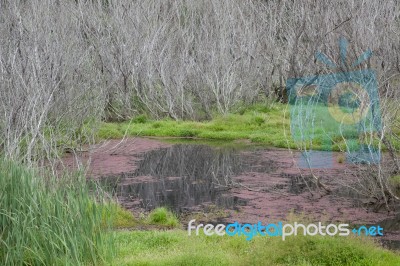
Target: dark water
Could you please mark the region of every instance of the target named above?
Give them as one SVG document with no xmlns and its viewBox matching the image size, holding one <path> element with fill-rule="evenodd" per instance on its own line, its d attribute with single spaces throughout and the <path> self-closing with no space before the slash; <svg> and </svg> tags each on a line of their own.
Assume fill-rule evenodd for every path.
<svg viewBox="0 0 400 266">
<path fill-rule="evenodd" d="M 393 218 L 387 219 L 379 223 L 379 224 L 383 229 L 384 227 L 384 232 L 400 232 L 400 214 L 397 215 L 397 216 Z M 400 240 L 387 240 L 383 239 L 381 241 L 384 247 L 386 247 L 390 249 L 399 250 L 400 250 Z"/>
<path fill-rule="evenodd" d="M 273 168 L 271 161 L 261 161 L 256 151 L 248 156 L 241 155 L 239 149 L 232 147 L 212 147 L 205 145 L 177 144 L 167 148 L 163 148 L 144 153 L 135 172 L 126 174 L 119 178 L 108 178 L 108 183 L 111 183 L 116 194 L 132 204 L 132 207 L 139 207 L 149 210 L 161 206 L 167 206 L 178 213 L 195 210 L 197 206 L 213 204 L 225 208 L 234 209 L 238 206 L 245 205 L 246 201 L 231 194 L 228 190 L 233 184 L 232 177 L 248 171 L 267 171 Z"/>
<path fill-rule="evenodd" d="M 226 209 L 236 209 L 240 206 L 247 205 L 247 201 L 232 194 L 229 189 L 236 184 L 231 178 L 243 173 L 256 172 L 271 172 L 276 170 L 273 161 L 263 158 L 262 154 L 264 149 L 256 146 L 244 147 L 220 146 L 215 147 L 199 144 L 176 144 L 168 148 L 163 148 L 143 153 L 134 173 L 126 173 L 120 176 L 103 178 L 103 180 L 126 208 L 133 209 L 138 208 L 149 210 L 162 206 L 167 206 L 176 213 L 201 212 L 208 207 L 217 206 Z M 310 190 L 316 190 L 311 176 L 302 176 L 294 174 L 280 174 L 288 180 L 287 184 L 277 184 L 286 187 L 287 192 L 298 195 Z M 385 220 L 380 224 L 386 232 L 400 232 L 400 215 L 395 218 Z M 339 196 L 355 199 L 360 199 L 353 190 L 342 188 L 334 192 Z M 384 246 L 391 249 L 400 249 L 400 241 L 384 239 L 380 240 Z"/>
</svg>

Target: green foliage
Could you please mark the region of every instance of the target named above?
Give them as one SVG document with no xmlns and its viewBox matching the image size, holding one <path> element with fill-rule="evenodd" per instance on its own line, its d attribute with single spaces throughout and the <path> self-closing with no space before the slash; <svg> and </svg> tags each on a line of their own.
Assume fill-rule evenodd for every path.
<svg viewBox="0 0 400 266">
<path fill-rule="evenodd" d="M 164 225 L 170 227 L 178 227 L 180 223 L 179 222 L 178 218 L 170 211 L 166 208 L 164 207 L 160 207 L 155 209 L 149 214 L 148 221 L 151 224 Z"/>
<path fill-rule="evenodd" d="M 124 133 L 121 128 L 120 124 L 116 123 L 102 123 L 102 125 L 97 133 L 98 138 L 105 139 L 118 139 L 123 137 L 124 135 Z"/>
<path fill-rule="evenodd" d="M 254 118 L 255 125 L 256 123 L 259 127 L 260 126 L 265 122 L 265 119 L 263 117 L 257 116 L 255 117 Z"/>
<path fill-rule="evenodd" d="M 248 139 L 252 141 L 280 147 L 288 147 L 288 143 L 292 147 L 296 147 L 292 141 L 290 135 L 288 114 L 284 115 L 285 105 L 278 105 L 271 107 L 260 105 L 256 105 L 243 110 L 243 114 L 230 114 L 223 116 L 216 116 L 213 120 L 201 122 L 187 121 L 176 121 L 167 119 L 156 121 L 148 120 L 144 123 L 137 124 L 125 122 L 123 123 L 102 123 L 97 137 L 104 139 L 113 138 L 119 138 L 123 136 L 126 131 L 129 136 L 151 136 L 184 137 L 194 137 L 206 139 L 221 140 L 229 140 Z M 287 132 L 285 137 L 285 127 Z"/>
<path fill-rule="evenodd" d="M 103 229 L 107 224 L 107 220 L 103 216 L 105 205 L 97 203 L 89 196 L 89 192 L 83 177 L 66 177 L 40 176 L 36 173 L 14 163 L 0 159 L 0 182 L 2 186 L 0 193 L 0 265 L 74 265 L 91 264 L 95 265 L 103 263 L 110 259 L 113 253 L 112 234 L 103 234 Z"/>
<path fill-rule="evenodd" d="M 271 146 L 285 148 L 302 148 L 306 147 L 318 150 L 346 151 L 348 145 L 359 145 L 358 142 L 362 141 L 362 137 L 354 126 L 342 126 L 339 137 L 336 135 L 338 131 L 337 124 L 325 121 L 329 114 L 327 107 L 319 105 L 315 106 L 313 111 L 316 115 L 314 119 L 315 127 L 307 127 L 301 132 L 295 131 L 296 142 L 294 141 L 290 126 L 290 106 L 282 104 L 255 104 L 247 107 L 240 107 L 237 112 L 225 115 L 216 115 L 212 120 L 199 122 L 193 121 L 177 121 L 169 119 L 165 119 L 157 121 L 144 119 L 145 116 L 141 117 L 138 122 L 132 123 L 127 122 L 117 123 L 101 123 L 98 137 L 102 139 L 117 138 L 121 138 L 126 133 L 130 136 L 188 137 L 189 138 L 193 137 L 214 140 L 234 140 L 247 139 L 253 142 L 265 144 Z M 393 139 L 392 144 L 395 148 L 400 147 L 400 141 Z M 375 139 L 372 144 L 377 146 L 377 139 Z M 303 136 L 313 136 L 305 140 Z M 386 150 L 386 146 L 382 145 L 383 150 Z M 329 138 L 329 143 L 323 140 Z"/>
<path fill-rule="evenodd" d="M 147 215 L 143 214 L 138 218 L 134 217 L 132 212 L 123 208 L 123 207 L 116 203 L 112 202 L 107 204 L 107 208 L 103 208 L 102 219 L 102 225 L 110 225 L 114 229 L 134 229 L 141 228 L 154 229 L 154 225 L 158 228 L 172 229 L 171 228 L 179 227 L 180 225 L 179 219 L 170 211 L 164 207 L 157 208 L 152 211 Z"/>
<path fill-rule="evenodd" d="M 107 224 L 111 225 L 111 227 L 115 229 L 126 228 L 132 228 L 138 225 L 139 221 L 135 218 L 131 212 L 125 209 L 118 204 L 114 202 L 107 204 L 108 208 L 104 210 L 102 218 L 103 220 L 103 224 Z"/>
<path fill-rule="evenodd" d="M 196 130 L 190 129 L 180 129 L 177 134 L 180 137 L 193 137 L 197 136 L 198 132 L 197 134 Z"/>
<path fill-rule="evenodd" d="M 287 238 L 284 242 L 278 237 L 262 237 L 258 236 L 247 242 L 244 237 L 237 236 L 233 237 L 225 236 L 206 236 L 202 234 L 196 236 L 193 231 L 189 237 L 186 230 L 171 230 L 169 231 L 143 231 L 117 232 L 118 254 L 114 261 L 114 265 L 333 265 L 355 265 L 386 266 L 397 265 L 400 260 L 399 255 L 379 247 L 369 239 L 363 238 L 343 237 L 299 236 Z"/>
<path fill-rule="evenodd" d="M 140 115 L 136 117 L 131 121 L 134 123 L 146 123 L 147 119 L 147 116 L 142 114 L 143 115 Z"/>
</svg>

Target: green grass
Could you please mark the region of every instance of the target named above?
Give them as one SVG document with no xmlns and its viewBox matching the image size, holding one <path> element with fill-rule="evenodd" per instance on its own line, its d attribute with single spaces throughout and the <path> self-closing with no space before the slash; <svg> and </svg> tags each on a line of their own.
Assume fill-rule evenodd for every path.
<svg viewBox="0 0 400 266">
<path fill-rule="evenodd" d="M 400 254 L 383 249 L 370 238 L 344 237 L 317 237 L 302 236 L 290 237 L 283 241 L 278 237 L 264 237 L 256 236 L 250 241 L 246 241 L 244 236 L 227 237 L 205 236 L 202 232 L 198 237 L 192 231 L 192 236 L 188 236 L 187 231 L 182 229 L 164 230 L 156 230 L 150 225 L 169 225 L 168 218 L 172 219 L 180 226 L 176 217 L 166 208 L 158 208 L 139 219 L 135 219 L 132 214 L 121 207 L 117 207 L 116 218 L 112 221 L 120 221 L 112 225 L 120 229 L 116 231 L 116 243 L 117 253 L 110 265 L 372 265 L 396 265 L 400 260 Z M 307 216 L 294 216 L 289 213 L 288 220 L 298 219 L 307 221 Z M 131 224 L 122 231 L 119 226 L 122 220 L 124 225 Z M 156 227 L 160 229 L 166 229 L 171 227 Z"/>
<path fill-rule="evenodd" d="M 75 177 L 69 176 L 57 178 L 50 176 L 45 177 L 14 163 L 0 159 L 0 181 L 1 185 L 0 196 L 0 265 L 83 265 L 90 264 L 94 265 L 105 264 L 112 256 L 115 250 L 112 240 L 112 234 L 106 233 L 107 220 L 103 216 L 104 211 L 111 213 L 106 204 L 96 203 L 95 199 L 89 195 L 89 190 L 85 180 L 82 176 Z"/>
<path fill-rule="evenodd" d="M 288 112 L 284 118 L 285 105 L 278 104 L 271 107 L 267 107 L 262 105 L 255 105 L 246 109 L 240 110 L 236 113 L 230 114 L 223 116 L 216 116 L 213 120 L 204 122 L 186 121 L 177 121 L 169 119 L 157 120 L 159 121 L 146 119 L 142 116 L 135 118 L 130 121 L 119 123 L 102 123 L 97 136 L 101 139 L 117 139 L 122 137 L 126 134 L 128 136 L 146 136 L 169 137 L 197 138 L 221 141 L 247 139 L 253 142 L 261 143 L 272 146 L 281 147 L 295 146 L 290 137 Z M 288 137 L 285 137 L 284 128 L 286 128 Z"/>
<path fill-rule="evenodd" d="M 168 231 L 121 231 L 117 233 L 118 256 L 114 260 L 113 265 L 333 265 L 374 265 L 399 265 L 400 255 L 380 248 L 369 239 L 358 239 L 351 237 L 346 238 L 334 237 L 311 237 L 299 236 L 290 238 L 284 241 L 275 237 L 256 237 L 250 241 L 246 241 L 243 237 L 213 236 L 196 235 L 188 236 L 186 230 L 172 230 Z"/>
<path fill-rule="evenodd" d="M 124 228 L 133 228 L 139 225 L 140 221 L 133 216 L 133 214 L 116 203 L 112 203 L 110 204 L 111 208 L 106 209 L 103 213 L 103 224 L 110 223 L 110 224 L 113 229 Z"/>
<path fill-rule="evenodd" d="M 161 207 L 153 210 L 149 215 L 149 222 L 150 224 L 163 225 L 170 227 L 176 227 L 180 224 L 178 218 L 171 212 L 166 208 L 165 207 Z"/>
<path fill-rule="evenodd" d="M 307 112 L 316 113 L 314 119 L 305 123 L 302 132 L 296 131 L 292 134 L 290 126 L 290 112 L 293 111 L 294 116 L 304 117 L 305 108 L 301 109 L 291 109 L 292 107 L 282 104 L 265 105 L 261 104 L 255 104 L 255 105 L 240 109 L 235 113 L 224 115 L 217 115 L 210 121 L 196 122 L 198 121 L 177 121 L 169 119 L 158 120 L 151 120 L 143 115 L 136 117 L 130 121 L 118 123 L 107 123 L 103 122 L 100 126 L 97 136 L 100 139 L 118 139 L 124 136 L 145 136 L 191 138 L 225 141 L 240 140 L 249 140 L 254 143 L 259 143 L 264 145 L 285 148 L 294 148 L 305 147 L 317 150 L 322 150 L 345 151 L 350 139 L 357 140 L 360 136 L 354 126 L 343 124 L 339 127 L 339 123 L 332 123 L 332 120 L 326 120 L 330 115 L 327 106 L 317 105 L 307 109 Z M 394 146 L 400 149 L 400 141 L 394 141 Z M 314 137 L 301 140 L 303 135 L 313 136 Z M 332 134 L 332 132 L 341 132 L 337 133 Z M 372 142 L 376 145 L 377 141 Z"/>
<path fill-rule="evenodd" d="M 103 214 L 103 218 L 106 221 L 110 221 L 112 228 L 117 229 L 125 229 L 148 228 L 154 228 L 151 226 L 158 226 L 155 228 L 162 229 L 168 229 L 175 228 L 181 226 L 179 221 L 175 214 L 174 214 L 165 207 L 160 207 L 155 209 L 150 212 L 147 216 L 143 214 L 141 217 L 137 218 L 129 211 L 114 202 L 111 207 L 111 212 L 107 208 L 107 212 Z"/>
</svg>

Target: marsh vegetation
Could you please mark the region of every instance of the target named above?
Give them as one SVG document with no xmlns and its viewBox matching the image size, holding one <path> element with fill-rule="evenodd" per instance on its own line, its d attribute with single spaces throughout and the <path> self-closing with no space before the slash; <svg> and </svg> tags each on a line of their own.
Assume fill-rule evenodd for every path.
<svg viewBox="0 0 400 266">
<path fill-rule="evenodd" d="M 199 265 L 237 263 L 301 265 L 358 265 L 395 265 L 399 257 L 372 244 L 351 239 L 302 238 L 284 243 L 262 239 L 249 243 L 236 239 L 198 238 L 188 239 L 181 230 L 167 231 L 116 231 L 122 228 L 135 228 L 138 224 L 159 226 L 163 229 L 180 226 L 177 216 L 166 209 L 158 209 L 138 220 L 120 208 L 112 197 L 96 184 L 86 184 L 85 168 L 77 158 L 94 144 L 108 139 L 119 139 L 129 136 L 157 136 L 235 141 L 244 140 L 264 145 L 303 151 L 327 149 L 323 139 L 325 130 L 335 131 L 328 126 L 312 128 L 318 134 L 310 141 L 295 141 L 292 137 L 286 79 L 370 69 L 376 72 L 382 124 L 379 131 L 366 134 L 346 130 L 330 139 L 329 150 L 346 152 L 352 144 L 347 141 L 351 137 L 385 152 L 378 164 L 362 165 L 356 175 L 359 185 L 351 188 L 387 211 L 395 211 L 400 195 L 399 183 L 400 165 L 398 158 L 400 146 L 399 93 L 400 5 L 395 1 L 269 1 L 260 0 L 242 1 L 210 1 L 180 0 L 174 1 L 54 0 L 0 0 L 0 144 L 0 264 L 8 265 L 151 264 L 185 264 L 193 262 L 192 248 L 203 249 L 195 258 Z M 79 166 L 79 173 L 65 173 L 61 163 L 65 153 L 71 153 Z M 325 106 L 315 106 L 316 120 L 320 122 L 329 115 Z M 348 40 L 346 55 L 337 45 L 341 36 Z M 357 63 L 361 54 L 370 49 L 374 55 Z M 330 59 L 320 63 L 314 56 L 319 51 Z M 311 172 L 317 188 L 323 186 L 317 173 Z M 215 249 L 215 255 L 205 251 L 208 247 Z M 333 70 L 327 62 L 338 66 Z M 149 258 L 154 253 L 160 254 L 155 258 Z"/>
</svg>

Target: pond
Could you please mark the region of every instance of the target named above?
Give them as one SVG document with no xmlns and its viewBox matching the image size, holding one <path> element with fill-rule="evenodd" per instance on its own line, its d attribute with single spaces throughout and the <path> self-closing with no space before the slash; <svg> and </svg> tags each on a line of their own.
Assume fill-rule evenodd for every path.
<svg viewBox="0 0 400 266">
<path fill-rule="evenodd" d="M 381 209 L 374 210 L 373 206 L 365 205 L 364 199 L 351 188 L 361 186 L 355 176 L 354 167 L 343 163 L 334 163 L 332 168 L 309 171 L 309 169 L 300 169 L 296 163 L 301 156 L 301 152 L 284 149 L 271 148 L 250 144 L 222 143 L 199 143 L 195 141 L 180 143 L 167 143 L 163 141 L 138 138 L 123 143 L 112 141 L 96 150 L 91 155 L 92 176 L 101 180 L 124 207 L 136 214 L 149 211 L 159 206 L 167 206 L 182 218 L 195 214 L 203 222 L 217 223 L 238 221 L 242 223 L 271 222 L 286 220 L 290 217 L 300 219 L 305 216 L 308 220 L 337 222 L 346 221 L 353 225 L 381 225 L 386 233 L 382 241 L 387 247 L 400 248 L 400 216 L 397 212 L 388 213 Z M 321 181 L 333 192 L 329 193 L 315 187 L 314 176 L 319 176 Z M 214 215 L 210 212 L 217 210 L 218 215 Z M 341 155 L 335 153 L 333 157 Z"/>
<path fill-rule="evenodd" d="M 207 145 L 185 144 L 176 144 L 166 148 L 161 148 L 149 151 L 141 155 L 141 159 L 135 171 L 131 173 L 126 173 L 118 177 L 104 178 L 113 189 L 117 196 L 125 202 L 129 201 L 146 210 L 150 210 L 162 206 L 167 206 L 177 213 L 186 212 L 203 204 L 214 204 L 223 208 L 234 209 L 238 206 L 245 205 L 246 200 L 233 195 L 229 191 L 234 184 L 233 177 L 245 172 L 261 172 L 270 171 L 274 168 L 270 161 L 255 163 L 257 159 L 256 155 L 242 156 L 238 149 L 230 146 L 220 147 L 211 147 Z"/>
</svg>

